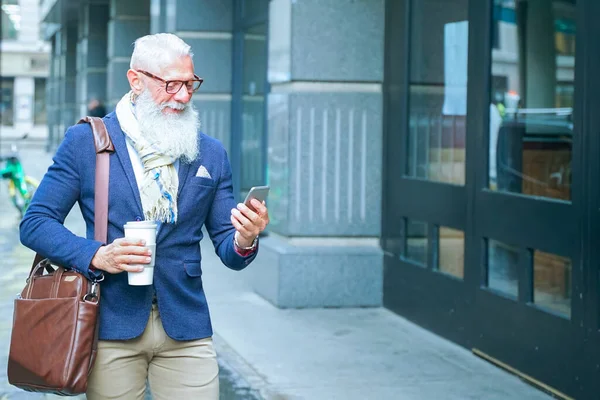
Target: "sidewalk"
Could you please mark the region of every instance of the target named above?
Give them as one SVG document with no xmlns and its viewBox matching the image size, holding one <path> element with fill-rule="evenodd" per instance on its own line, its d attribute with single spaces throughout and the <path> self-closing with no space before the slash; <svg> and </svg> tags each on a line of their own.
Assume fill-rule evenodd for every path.
<svg viewBox="0 0 600 400">
<path fill-rule="evenodd" d="M 473 355 L 467 350 L 451 343 L 415 325 L 385 309 L 278 309 L 254 293 L 249 283 L 252 278 L 252 265 L 240 272 L 230 271 L 220 263 L 209 241 L 203 241 L 203 280 L 211 312 L 219 354 L 267 399 L 345 399 L 459 400 L 470 399 L 502 400 L 507 399 L 550 399 L 551 397 Z"/>
</svg>

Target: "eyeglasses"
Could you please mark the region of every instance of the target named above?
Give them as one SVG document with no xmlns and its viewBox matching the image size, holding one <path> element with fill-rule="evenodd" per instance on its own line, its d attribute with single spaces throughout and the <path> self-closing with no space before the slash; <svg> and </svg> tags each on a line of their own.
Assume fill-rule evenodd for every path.
<svg viewBox="0 0 600 400">
<path fill-rule="evenodd" d="M 142 70 L 135 70 L 149 77 L 164 83 L 165 85 L 165 89 L 168 94 L 175 94 L 180 91 L 182 86 L 185 85 L 189 95 L 197 91 L 203 83 L 203 79 L 194 74 L 195 79 L 187 81 L 173 80 L 165 80 L 146 71 Z"/>
</svg>

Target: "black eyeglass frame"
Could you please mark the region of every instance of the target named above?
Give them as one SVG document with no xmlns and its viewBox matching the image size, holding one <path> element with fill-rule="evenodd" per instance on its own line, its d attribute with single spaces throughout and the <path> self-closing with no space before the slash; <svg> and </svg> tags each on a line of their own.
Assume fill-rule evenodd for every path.
<svg viewBox="0 0 600 400">
<path fill-rule="evenodd" d="M 197 91 L 201 86 L 204 80 L 196 75 L 194 74 L 195 79 L 186 81 L 176 80 L 166 80 L 148 72 L 143 70 L 136 70 L 136 71 L 145 75 L 151 78 L 159 81 L 165 83 L 164 90 L 169 94 L 174 94 L 178 93 L 181 89 L 181 87 L 185 85 L 188 93 L 191 94 Z M 179 85 L 175 91 L 169 91 L 168 86 L 173 83 L 178 83 Z M 192 81 L 192 89 L 187 89 L 187 85 Z M 194 88 L 195 82 L 198 82 L 198 86 Z"/>
</svg>

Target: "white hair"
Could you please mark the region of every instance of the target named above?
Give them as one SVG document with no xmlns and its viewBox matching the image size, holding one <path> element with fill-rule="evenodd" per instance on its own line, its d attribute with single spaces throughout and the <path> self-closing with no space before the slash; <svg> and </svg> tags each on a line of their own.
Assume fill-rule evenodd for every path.
<svg viewBox="0 0 600 400">
<path fill-rule="evenodd" d="M 158 73 L 178 58 L 188 56 L 193 59 L 193 53 L 190 46 L 177 36 L 170 33 L 159 33 L 157 34 L 148 35 L 138 38 L 134 43 L 134 48 L 130 64 L 130 69 L 142 69 L 151 72 Z"/>
</svg>

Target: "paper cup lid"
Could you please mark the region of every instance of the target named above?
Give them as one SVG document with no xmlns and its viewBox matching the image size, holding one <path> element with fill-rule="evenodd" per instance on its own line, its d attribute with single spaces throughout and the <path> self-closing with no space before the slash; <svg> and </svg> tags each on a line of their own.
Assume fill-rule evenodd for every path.
<svg viewBox="0 0 600 400">
<path fill-rule="evenodd" d="M 130 222 L 125 223 L 124 228 L 132 229 L 131 228 L 135 229 L 137 228 L 141 229 L 148 228 L 156 228 L 157 226 L 156 222 L 152 221 L 130 221 Z"/>
</svg>

